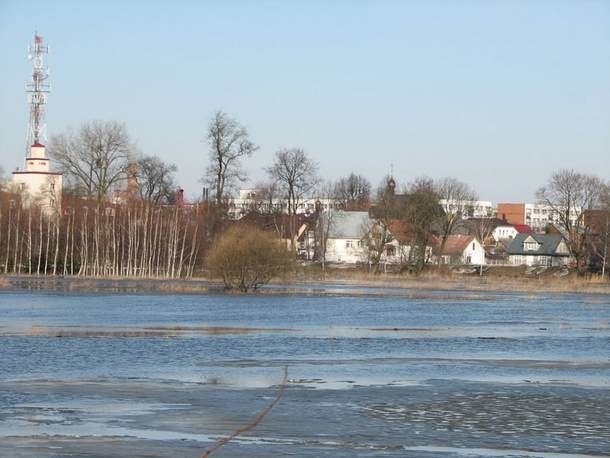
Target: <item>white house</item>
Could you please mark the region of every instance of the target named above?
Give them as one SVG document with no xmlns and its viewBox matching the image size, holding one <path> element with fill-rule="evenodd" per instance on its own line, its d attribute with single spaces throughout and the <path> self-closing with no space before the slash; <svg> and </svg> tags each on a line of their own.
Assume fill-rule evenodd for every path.
<svg viewBox="0 0 610 458">
<path fill-rule="evenodd" d="M 386 245 L 382 256 L 380 262 L 384 264 L 407 264 L 413 261 L 415 256 L 419 256 L 421 252 L 417 251 L 412 252 L 416 247 L 414 246 L 412 228 L 410 224 L 401 220 L 396 219 L 391 221 L 388 228 L 391 239 Z M 424 256 L 426 262 L 431 259 L 433 253 L 433 249 L 429 239 L 426 244 Z"/>
<path fill-rule="evenodd" d="M 566 243 L 562 235 L 558 234 L 518 234 L 509 245 L 507 249 L 509 256 L 509 263 L 515 265 L 529 265 L 527 266 L 539 265 L 551 267 L 567 265 L 570 259 L 570 254 Z"/>
<path fill-rule="evenodd" d="M 368 231 L 373 227 L 375 223 L 366 211 L 330 211 L 322 214 L 319 222 L 322 226 L 326 236 L 324 241 L 325 261 L 328 262 L 354 264 L 365 262 L 367 258 L 367 254 L 366 243 L 364 238 Z"/>
<path fill-rule="evenodd" d="M 485 251 L 482 245 L 474 236 L 464 235 L 449 235 L 441 251 L 440 240 L 435 251 L 437 258 L 440 258 L 441 264 L 463 264 L 482 265 L 486 264 L 485 255 Z"/>
<path fill-rule="evenodd" d="M 516 227 L 509 223 L 502 223 L 497 225 L 494 229 L 491 234 L 494 240 L 496 241 L 509 240 L 514 238 L 519 232 Z"/>
</svg>

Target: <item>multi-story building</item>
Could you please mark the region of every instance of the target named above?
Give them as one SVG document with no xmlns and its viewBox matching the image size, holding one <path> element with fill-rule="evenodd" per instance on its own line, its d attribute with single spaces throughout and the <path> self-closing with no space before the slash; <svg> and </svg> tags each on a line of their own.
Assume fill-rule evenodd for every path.
<svg viewBox="0 0 610 458">
<path fill-rule="evenodd" d="M 469 200 L 468 201 L 462 200 L 450 200 L 442 199 L 438 202 L 446 212 L 457 213 L 461 213 L 464 219 L 473 218 L 486 218 L 494 216 L 494 207 L 491 201 Z"/>
<path fill-rule="evenodd" d="M 284 198 L 272 198 L 271 200 L 265 199 L 259 196 L 256 189 L 241 189 L 237 198 L 231 199 L 229 203 L 229 215 L 234 219 L 238 219 L 253 210 L 263 213 L 288 213 L 288 201 Z M 337 208 L 337 203 L 334 199 L 310 197 L 311 198 L 304 198 L 298 202 L 296 214 L 311 214 L 315 212 L 317 203 L 322 211 Z"/>
<path fill-rule="evenodd" d="M 558 225 L 560 223 L 559 216 L 555 210 L 550 206 L 545 204 L 531 203 L 499 203 L 497 210 L 498 218 L 504 219 L 511 224 L 524 224 L 529 226 L 536 231 L 543 231 L 548 224 Z M 570 215 L 570 220 L 575 223 L 581 212 L 581 208 L 571 208 Z"/>
</svg>

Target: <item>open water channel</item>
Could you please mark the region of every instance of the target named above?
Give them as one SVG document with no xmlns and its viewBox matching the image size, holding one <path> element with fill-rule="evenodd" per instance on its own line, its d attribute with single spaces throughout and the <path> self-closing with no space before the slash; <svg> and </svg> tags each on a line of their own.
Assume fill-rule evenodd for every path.
<svg viewBox="0 0 610 458">
<path fill-rule="evenodd" d="M 499 456 L 568 457 L 566 456 L 610 456 L 610 297 L 601 295 L 386 290 L 371 288 L 319 287 L 291 294 L 223 295 L 70 294 L 43 292 L 0 292 L 0 457 L 196 457 L 217 438 L 250 421 L 274 398 L 287 365 L 289 381 L 280 402 L 259 426 L 213 455 L 220 457 L 302 456 L 306 457 L 401 456 L 426 457 Z"/>
</svg>

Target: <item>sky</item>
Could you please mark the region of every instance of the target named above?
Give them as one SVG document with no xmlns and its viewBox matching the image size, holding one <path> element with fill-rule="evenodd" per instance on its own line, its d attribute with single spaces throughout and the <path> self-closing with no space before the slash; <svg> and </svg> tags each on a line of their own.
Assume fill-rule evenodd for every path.
<svg viewBox="0 0 610 458">
<path fill-rule="evenodd" d="M 470 184 L 482 199 L 497 202 L 534 201 L 536 191 L 557 169 L 568 168 L 610 179 L 610 1 L 492 1 L 406 1 L 219 1 L 55 1 L 0 0 L 0 165 L 8 172 L 23 164 L 28 117 L 25 89 L 31 70 L 26 51 L 36 30 L 50 46 L 51 92 L 46 112 L 49 137 L 93 120 L 124 121 L 139 150 L 178 165 L 177 180 L 190 198 L 199 197 L 208 156 L 205 136 L 207 123 L 215 111 L 221 109 L 244 125 L 260 149 L 244 163 L 251 184 L 265 178 L 265 170 L 280 147 L 300 147 L 319 164 L 320 176 L 331 180 L 353 172 L 365 175 L 375 186 L 390 172 L 403 184 L 423 175 L 434 178 L 452 176 Z"/>
</svg>

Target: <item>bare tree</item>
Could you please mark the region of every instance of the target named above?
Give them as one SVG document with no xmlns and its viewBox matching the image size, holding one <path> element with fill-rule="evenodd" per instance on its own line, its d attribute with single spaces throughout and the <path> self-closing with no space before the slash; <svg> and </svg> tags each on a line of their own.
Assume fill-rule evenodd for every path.
<svg viewBox="0 0 610 458">
<path fill-rule="evenodd" d="M 298 148 L 284 149 L 279 150 L 276 154 L 273 165 L 266 170 L 269 175 L 279 186 L 285 195 L 287 200 L 289 214 L 296 214 L 300 201 L 312 191 L 319 182 L 318 171 L 318 164 L 306 155 L 302 149 Z"/>
<path fill-rule="evenodd" d="M 438 195 L 444 214 L 439 220 L 440 243 L 439 250 L 442 253 L 448 238 L 456 228 L 459 223 L 467 213 L 473 201 L 477 199 L 475 191 L 471 189 L 469 185 L 451 177 L 446 177 L 438 180 L 435 184 L 435 191 Z M 439 265 L 441 261 L 441 257 L 439 255 Z"/>
<path fill-rule="evenodd" d="M 281 148 L 276 154 L 274 162 L 272 166 L 267 168 L 267 172 L 272 180 L 278 183 L 287 200 L 288 212 L 291 221 L 292 247 L 294 248 L 295 242 L 294 238 L 295 230 L 295 216 L 297 212 L 300 201 L 313 190 L 319 182 L 318 171 L 318 164 L 306 155 L 306 154 L 301 148 L 290 148 L 292 149 Z"/>
<path fill-rule="evenodd" d="M 373 219 L 366 226 L 361 228 L 363 236 L 363 241 L 367 256 L 369 265 L 373 272 L 378 273 L 382 256 L 387 244 L 393 240 L 390 228 L 392 221 L 401 215 L 401 209 L 395 192 L 396 186 L 395 180 L 390 176 L 386 176 L 378 187 L 376 201 L 370 212 Z"/>
<path fill-rule="evenodd" d="M 129 157 L 134 149 L 125 125 L 112 121 L 93 121 L 82 126 L 77 134 L 70 132 L 53 137 L 50 142 L 49 153 L 59 164 L 67 179 L 83 194 L 89 198 L 94 198 L 100 201 L 104 200 L 113 186 L 125 177 L 128 167 Z"/>
<path fill-rule="evenodd" d="M 342 212 L 337 212 L 333 204 L 327 206 L 329 208 L 324 208 L 319 200 L 316 202 L 315 225 L 313 233 L 314 237 L 314 249 L 313 258 L 321 264 L 323 276 L 325 273 L 327 248 L 327 244 L 331 231 L 336 226 L 338 215 Z M 336 185 L 330 182 L 324 182 L 319 188 L 317 194 L 318 198 L 325 200 L 329 200 L 335 197 Z"/>
<path fill-rule="evenodd" d="M 597 176 L 579 173 L 573 170 L 562 169 L 552 174 L 546 185 L 538 189 L 537 196 L 540 202 L 549 206 L 558 219 L 559 226 L 567 240 L 568 247 L 575 260 L 577 268 L 581 274 L 585 264 L 587 250 L 586 249 L 587 228 L 584 223 L 584 212 L 594 208 L 599 201 L 604 187 L 603 181 Z"/>
<path fill-rule="evenodd" d="M 412 237 L 412 244 L 409 256 L 412 260 L 412 264 L 416 272 L 420 272 L 428 261 L 427 250 L 429 240 L 434 226 L 443 216 L 443 210 L 439 202 L 439 196 L 436 190 L 432 179 L 425 177 L 419 177 L 409 186 L 405 201 L 404 218 L 411 229 Z"/>
<path fill-rule="evenodd" d="M 357 175 L 352 172 L 349 176 L 338 179 L 335 185 L 334 194 L 334 198 L 338 200 L 340 205 L 347 210 L 362 210 L 367 208 L 371 197 L 371 183 L 362 175 Z"/>
<path fill-rule="evenodd" d="M 232 188 L 236 182 L 245 180 L 245 175 L 241 168 L 241 159 L 252 155 L 259 148 L 250 140 L 248 131 L 234 119 L 221 111 L 217 111 L 214 115 L 208 126 L 207 141 L 210 149 L 209 153 L 210 163 L 206 171 L 206 181 L 214 188 L 216 205 L 220 207 L 224 201 L 226 192 Z"/>
<path fill-rule="evenodd" d="M 255 209 L 261 213 L 272 214 L 281 213 L 281 201 L 279 193 L 279 187 L 277 182 L 273 180 L 259 181 L 255 186 L 255 196 L 253 206 L 254 204 Z"/>
<path fill-rule="evenodd" d="M 174 174 L 177 169 L 176 165 L 163 162 L 160 158 L 153 156 L 143 156 L 136 161 L 137 173 L 138 191 L 142 199 L 155 205 L 163 203 L 168 204 L 175 202 L 175 195 L 176 185 L 174 179 Z"/>
<path fill-rule="evenodd" d="M 605 277 L 607 270 L 608 258 L 608 254 L 610 246 L 610 183 L 604 185 L 600 195 L 600 201 L 597 211 L 588 212 L 585 218 L 585 223 L 587 227 L 588 237 L 588 245 L 590 257 L 589 264 L 592 267 L 599 267 L 602 277 Z"/>
</svg>

